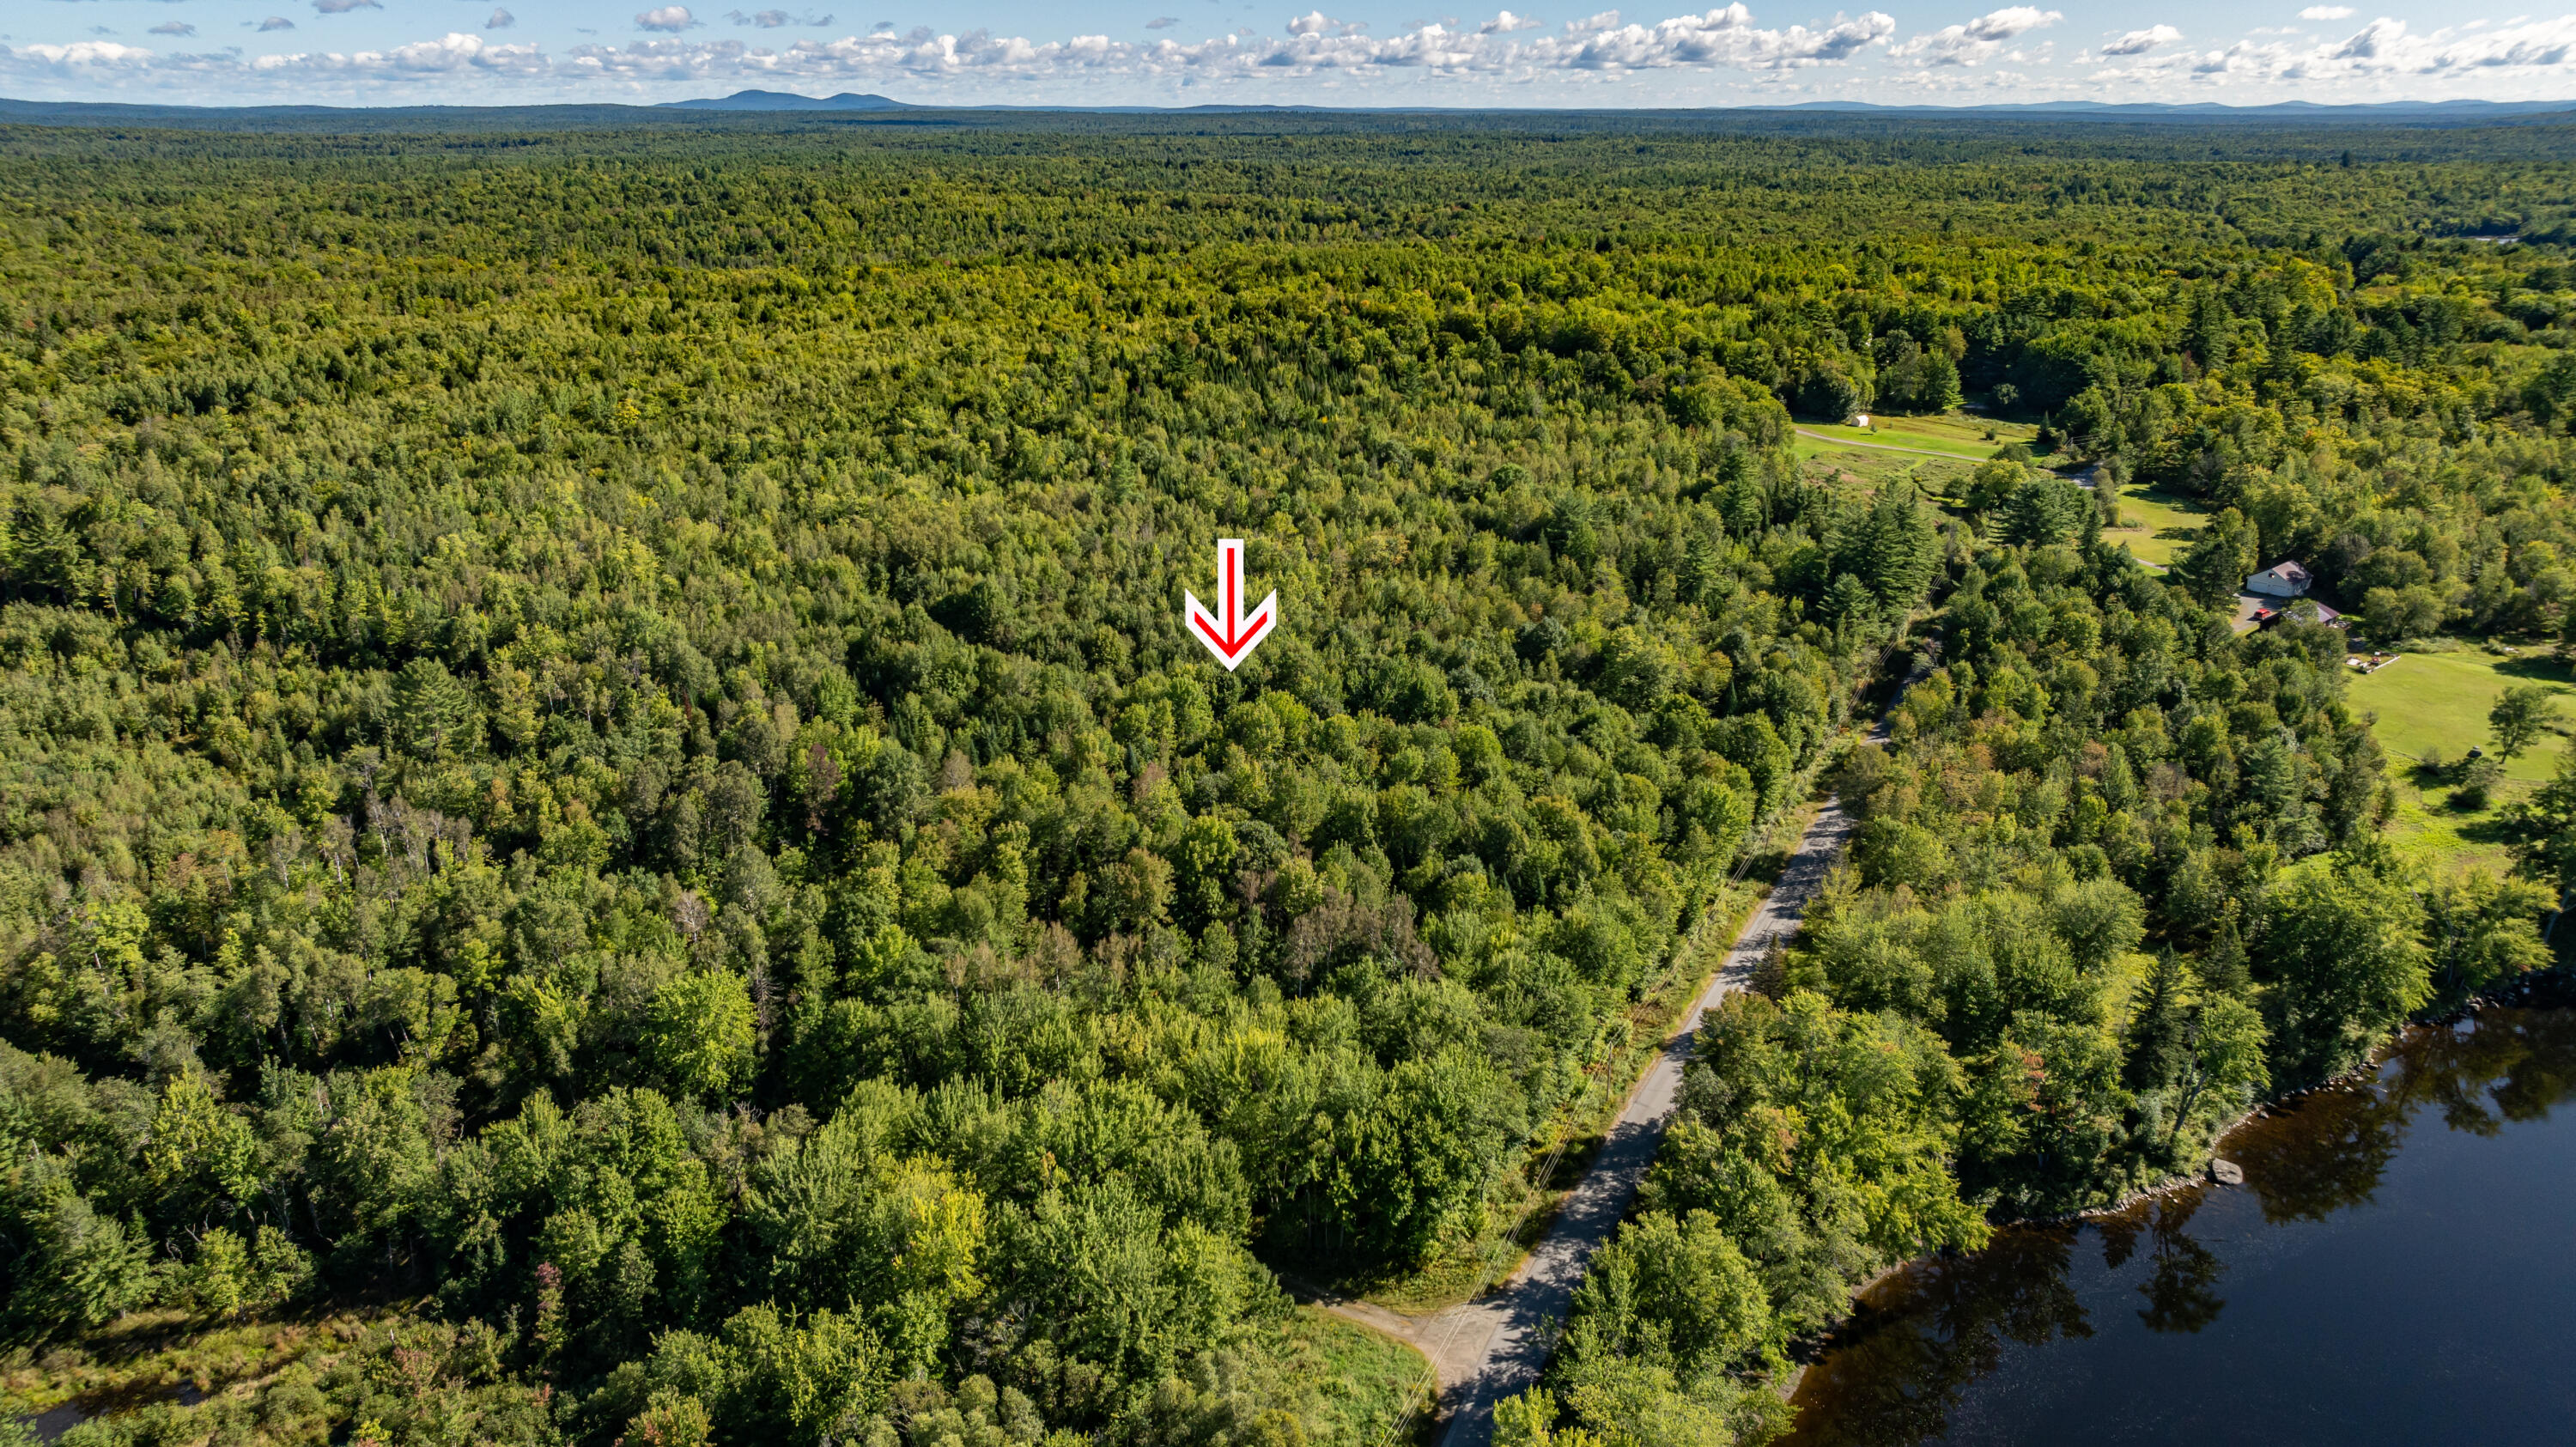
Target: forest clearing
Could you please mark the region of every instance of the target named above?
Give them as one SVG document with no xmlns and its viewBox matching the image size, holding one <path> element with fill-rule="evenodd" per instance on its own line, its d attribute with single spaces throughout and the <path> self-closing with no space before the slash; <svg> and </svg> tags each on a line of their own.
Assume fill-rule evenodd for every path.
<svg viewBox="0 0 2576 1447">
<path fill-rule="evenodd" d="M 2576 679 L 2565 662 L 2544 649 L 2524 649 L 2507 656 L 2472 647 L 2454 647 L 2440 652 L 2408 652 L 2386 670 L 2352 680 L 2348 694 L 2355 706 L 2375 714 L 2374 733 L 2391 752 L 2417 761 L 2431 756 L 2455 762 L 2473 748 L 2495 749 L 2487 715 L 2499 696 L 2512 686 L 2539 686 L 2557 701 L 2565 720 L 2576 723 L 2576 711 L 2568 711 L 2564 701 L 2576 696 Z M 2554 773 L 2567 736 L 2568 722 L 2560 722 L 2514 758 L 2501 760 L 2504 779 L 2523 784 L 2539 784 Z"/>
<path fill-rule="evenodd" d="M 2159 566 L 2169 565 L 2189 545 L 2207 519 L 2207 512 L 2191 499 L 2132 484 L 2118 490 L 2118 508 L 2123 525 L 2115 531 L 2106 529 L 2106 539 L 2125 546 L 2142 561 Z"/>
</svg>

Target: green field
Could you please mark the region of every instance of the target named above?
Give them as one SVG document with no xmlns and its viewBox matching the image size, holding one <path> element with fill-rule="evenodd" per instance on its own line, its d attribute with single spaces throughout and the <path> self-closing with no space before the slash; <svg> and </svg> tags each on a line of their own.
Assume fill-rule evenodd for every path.
<svg viewBox="0 0 2576 1447">
<path fill-rule="evenodd" d="M 1873 417 L 1869 429 L 1814 423 L 1800 424 L 1803 431 L 1838 440 L 1865 442 L 1939 452 L 1971 461 L 1984 461 L 2006 442 L 2018 441 L 2032 446 L 2038 429 L 2031 425 L 1993 421 L 1970 414 L 1954 413 L 1937 416 L 1903 417 Z M 1813 437 L 1801 437 L 1801 449 L 1819 445 Z"/>
<path fill-rule="evenodd" d="M 2540 681 L 2561 696 L 2576 696 L 2576 679 L 2564 663 L 2538 654 L 2506 659 L 2481 651 L 2407 653 L 2392 665 L 2370 676 L 2352 678 L 2347 695 L 2354 707 L 2376 713 L 2375 735 L 2391 754 L 2417 760 L 2434 748 L 2454 762 L 2471 747 L 2492 747 L 2486 716 L 2495 699 L 2509 686 Z M 2537 784 L 2555 771 L 2569 720 L 2576 720 L 2576 707 L 2571 707 L 2554 733 L 2504 767 L 2507 780 Z"/>
<path fill-rule="evenodd" d="M 2167 566 L 2184 549 L 2202 524 L 2206 512 L 2197 501 L 2133 485 L 2120 490 L 2119 507 L 2123 522 L 2136 522 L 2136 528 L 2105 529 L 2106 543 L 2127 545 L 2134 556 L 2146 562 Z"/>
<path fill-rule="evenodd" d="M 2424 786 L 2421 776 L 2402 759 L 2394 759 L 2389 773 L 2399 807 L 2381 836 L 2400 855 L 2433 879 L 2449 879 L 2473 871 L 2499 875 L 2510 869 L 2513 858 L 2501 840 L 2498 811 L 2472 813 L 2449 806 L 2447 785 Z M 2510 784 L 2498 797 L 2508 799 L 2524 790 Z"/>
<path fill-rule="evenodd" d="M 2450 806 L 2450 788 L 2414 766 L 2431 750 L 2454 764 L 2472 747 L 2493 748 L 2486 713 L 2507 686 L 2540 681 L 2562 695 L 2576 695 L 2576 675 L 2556 659 L 2535 655 L 2507 658 L 2477 650 L 2407 654 L 2379 673 L 2350 680 L 2347 696 L 2355 708 L 2375 714 L 2374 733 L 2389 754 L 2389 776 L 2397 792 L 2398 810 L 2384 837 L 2400 852 L 2439 878 L 2474 868 L 2500 873 L 2512 863 L 2497 827 L 2500 808 L 2554 773 L 2563 749 L 2568 723 L 2505 766 L 2505 786 L 2496 792 L 2496 808 L 2477 814 Z M 2569 705 L 2569 721 L 2576 721 L 2576 705 Z"/>
<path fill-rule="evenodd" d="M 1898 477 L 1911 476 L 1925 494 L 1936 498 L 1957 495 L 1973 465 L 1965 460 L 1951 461 L 1902 453 L 1842 446 L 1801 437 L 1796 440 L 1796 456 L 1809 467 L 1810 476 L 1830 484 L 1838 480 L 1855 480 L 1873 489 Z"/>
<path fill-rule="evenodd" d="M 2031 442 L 2037 429 L 2027 424 L 1993 423 L 1966 413 L 1932 417 L 1875 418 L 1869 429 L 1803 423 L 1792 443 L 1799 460 L 1831 469 L 1832 478 L 1856 479 L 1874 486 L 1910 473 L 1927 494 L 1938 497 L 1955 495 L 1973 466 L 1988 459 L 2007 441 Z M 1890 448 L 1921 449 L 1911 453 Z"/>
</svg>

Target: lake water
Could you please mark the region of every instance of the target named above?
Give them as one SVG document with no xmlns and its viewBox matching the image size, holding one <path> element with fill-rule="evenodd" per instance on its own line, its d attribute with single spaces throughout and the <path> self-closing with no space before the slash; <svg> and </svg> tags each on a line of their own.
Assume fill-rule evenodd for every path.
<svg viewBox="0 0 2576 1447">
<path fill-rule="evenodd" d="M 2410 1031 L 2371 1082 L 2309 1095 L 2231 1133 L 2221 1153 L 2243 1165 L 2245 1185 L 2196 1187 L 2083 1226 L 2010 1229 L 1975 1256 L 1918 1263 L 1872 1289 L 1855 1320 L 1805 1376 L 1796 1394 L 1798 1447 L 1892 1447 L 1896 1444 L 2501 1444 L 2576 1443 L 2576 1010 L 2491 1009 L 2459 1025 Z"/>
</svg>

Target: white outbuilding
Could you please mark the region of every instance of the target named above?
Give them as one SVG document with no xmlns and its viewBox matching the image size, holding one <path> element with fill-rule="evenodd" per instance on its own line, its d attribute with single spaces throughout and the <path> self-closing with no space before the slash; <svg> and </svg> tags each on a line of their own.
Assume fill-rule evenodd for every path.
<svg viewBox="0 0 2576 1447">
<path fill-rule="evenodd" d="M 2294 598 L 2304 596 L 2312 583 L 2312 577 L 2300 562 L 2284 561 L 2248 577 L 2245 584 L 2247 592 L 2281 598 Z"/>
</svg>

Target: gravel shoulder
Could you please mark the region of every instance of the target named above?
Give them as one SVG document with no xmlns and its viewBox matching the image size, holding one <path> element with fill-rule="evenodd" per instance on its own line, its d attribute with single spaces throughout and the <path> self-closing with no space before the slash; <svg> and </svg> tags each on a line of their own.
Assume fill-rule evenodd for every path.
<svg viewBox="0 0 2576 1447">
<path fill-rule="evenodd" d="M 1697 1026 L 1705 1012 L 1746 982 L 1774 939 L 1795 933 L 1805 909 L 1847 843 L 1853 823 L 1837 801 L 1829 801 L 1810 824 L 1769 895 L 1746 921 L 1713 978 L 1633 1091 L 1582 1181 L 1567 1195 L 1545 1237 L 1510 1279 L 1476 1300 L 1427 1315 L 1409 1316 L 1367 1302 L 1327 1297 L 1317 1303 L 1335 1314 L 1413 1345 L 1431 1362 L 1440 1389 L 1441 1447 L 1486 1447 L 1492 1436 L 1494 1405 L 1536 1383 L 1591 1255 L 1615 1233 L 1651 1165 L 1672 1115 Z"/>
</svg>

